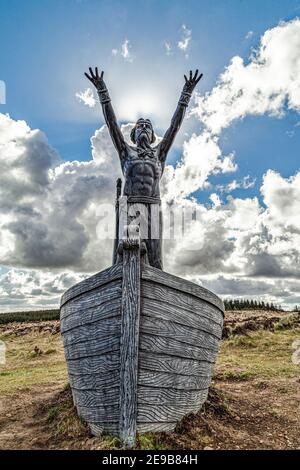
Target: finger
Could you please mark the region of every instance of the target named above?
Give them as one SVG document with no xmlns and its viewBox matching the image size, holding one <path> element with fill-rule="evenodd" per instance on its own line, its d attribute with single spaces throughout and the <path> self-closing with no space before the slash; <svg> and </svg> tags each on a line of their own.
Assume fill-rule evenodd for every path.
<svg viewBox="0 0 300 470">
<path fill-rule="evenodd" d="M 190 69 L 190 75 L 189 79 L 192 80 L 192 71 Z"/>
<path fill-rule="evenodd" d="M 203 76 L 202 72 L 196 81 L 196 84 L 200 81 Z"/>
<path fill-rule="evenodd" d="M 101 74 L 100 78 L 103 79 L 104 71 L 102 71 Z"/>
<path fill-rule="evenodd" d="M 96 67 L 95 70 L 96 78 L 99 78 L 98 69 L 98 67 Z"/>
<path fill-rule="evenodd" d="M 198 79 L 197 78 L 198 73 L 198 69 L 197 68 L 193 79 L 194 80 Z"/>
<path fill-rule="evenodd" d="M 92 81 L 92 77 L 91 77 L 86 73 L 83 74 L 88 78 L 88 80 Z"/>
<path fill-rule="evenodd" d="M 186 83 L 188 81 L 187 77 L 185 76 L 187 75 L 184 75 L 185 81 Z"/>
<path fill-rule="evenodd" d="M 96 78 L 93 71 L 91 67 L 89 67 L 90 74 L 92 78 Z"/>
</svg>

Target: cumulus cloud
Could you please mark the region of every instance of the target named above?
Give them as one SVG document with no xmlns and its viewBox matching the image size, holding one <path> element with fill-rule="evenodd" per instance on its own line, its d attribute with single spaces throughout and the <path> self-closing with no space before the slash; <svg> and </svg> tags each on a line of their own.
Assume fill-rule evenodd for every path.
<svg viewBox="0 0 300 470">
<path fill-rule="evenodd" d="M 86 162 L 60 162 L 58 156 L 48 143 L 44 134 L 37 130 L 31 130 L 24 121 L 14 121 L 8 116 L 0 115 L 0 158 L 3 171 L 0 177 L 0 209 L 1 213 L 0 226 L 0 265 L 62 269 L 68 267 L 78 270 L 89 271 L 104 267 L 109 264 L 110 259 L 109 250 L 104 250 L 96 236 L 96 229 L 99 218 L 97 214 L 97 203 L 106 202 L 114 199 L 114 177 L 120 173 L 118 158 L 112 144 L 106 127 L 102 127 L 91 139 L 93 160 Z M 108 247 L 112 242 L 108 241 Z"/>
<path fill-rule="evenodd" d="M 239 56 L 233 57 L 229 65 L 221 75 L 216 86 L 203 96 L 197 96 L 194 112 L 210 131 L 214 134 L 218 134 L 235 120 L 243 118 L 247 115 L 255 115 L 268 114 L 279 117 L 285 113 L 286 108 L 300 112 L 300 20 L 296 19 L 289 22 L 282 22 L 276 27 L 266 31 L 261 39 L 259 48 L 254 52 L 247 63 Z"/>
<path fill-rule="evenodd" d="M 85 105 L 91 108 L 94 108 L 96 104 L 96 102 L 93 91 L 91 88 L 87 88 L 87 89 L 81 92 L 76 92 L 75 96 L 76 96 L 77 99 Z"/>
<path fill-rule="evenodd" d="M 209 133 L 205 132 L 199 135 L 193 134 L 191 138 L 183 144 L 183 158 L 175 168 L 168 166 L 166 169 L 166 174 L 163 183 L 163 196 L 168 200 L 175 200 L 189 196 L 196 191 L 205 187 L 208 183 L 208 177 L 213 174 L 222 173 L 228 173 L 236 171 L 237 166 L 234 160 L 234 153 L 223 156 L 218 144 L 217 138 L 212 137 Z"/>
<path fill-rule="evenodd" d="M 49 271 L 43 271 L 12 269 L 0 276 L 0 309 L 5 310 L 33 308 L 44 308 L 49 306 L 58 307 L 61 295 L 70 287 L 87 276 L 71 272 L 67 272 L 56 274 Z"/>
<path fill-rule="evenodd" d="M 219 173 L 231 173 L 237 170 L 233 152 L 223 155 L 219 142 L 220 132 L 234 121 L 250 114 L 267 114 L 282 116 L 287 109 L 300 110 L 299 81 L 299 48 L 300 40 L 299 19 L 282 24 L 264 34 L 258 49 L 247 63 L 237 56 L 233 59 L 211 92 L 197 97 L 192 114 L 203 122 L 205 128 L 198 134 L 193 134 L 183 145 L 182 157 L 175 167 L 167 165 L 162 183 L 163 205 L 195 211 L 195 220 L 189 220 L 185 226 L 184 237 L 165 241 L 165 270 L 204 284 L 221 295 L 260 295 L 289 305 L 300 296 L 299 282 L 300 262 L 300 171 L 287 179 L 271 169 L 264 175 L 260 190 L 263 205 L 258 198 L 234 198 L 227 194 L 239 188 L 250 189 L 256 182 L 248 176 L 239 180 L 234 179 L 226 185 L 215 186 L 208 202 L 204 205 L 192 197 L 200 189 L 210 188 L 210 177 Z M 92 160 L 85 162 L 72 161 L 62 162 L 41 130 L 33 130 L 23 121 L 14 121 L 7 115 L 0 115 L 0 263 L 9 267 L 9 272 L 0 276 L 1 305 L 54 305 L 63 290 L 90 273 L 103 269 L 111 264 L 112 240 L 98 240 L 97 228 L 102 219 L 98 209 L 100 205 L 114 200 L 114 181 L 121 173 L 118 159 L 106 127 L 97 130 L 91 140 Z M 128 60 L 130 49 L 128 42 L 118 53 Z M 128 141 L 132 124 L 121 127 Z M 182 47 L 188 49 L 190 38 Z"/>
</svg>

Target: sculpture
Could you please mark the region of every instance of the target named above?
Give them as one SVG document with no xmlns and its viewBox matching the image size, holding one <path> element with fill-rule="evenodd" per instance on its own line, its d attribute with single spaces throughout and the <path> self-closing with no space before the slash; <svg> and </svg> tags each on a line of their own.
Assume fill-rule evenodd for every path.
<svg viewBox="0 0 300 470">
<path fill-rule="evenodd" d="M 224 310 L 223 301 L 208 290 L 194 283 L 162 271 L 161 245 L 162 217 L 160 207 L 159 183 L 168 153 L 181 124 L 192 92 L 202 75 L 190 73 L 189 79 L 185 76 L 185 85 L 170 127 L 162 140 L 157 146 L 153 146 L 155 138 L 151 122 L 147 119 L 139 119 L 132 130 L 131 137 L 136 147 L 127 144 L 118 126 L 103 78 L 103 71 L 99 77 L 97 68 L 87 76 L 97 88 L 108 128 L 119 155 L 125 180 L 123 195 L 130 201 L 126 221 L 130 220 L 130 210 L 137 202 L 148 210 L 158 206 L 158 211 L 151 224 L 158 222 L 158 236 L 148 238 L 149 233 L 131 237 L 130 231 L 114 248 L 117 252 L 112 266 L 71 287 L 61 298 L 61 330 L 73 399 L 79 415 L 86 420 L 92 433 L 97 435 L 103 432 L 118 435 L 126 448 L 135 446 L 137 432 L 174 430 L 177 422 L 189 413 L 198 411 L 206 400 L 222 333 Z M 118 197 L 122 187 L 118 184 Z"/>
<path fill-rule="evenodd" d="M 125 182 L 122 196 L 127 196 L 127 210 L 130 215 L 130 205 L 139 204 L 139 209 L 144 206 L 146 210 L 142 211 L 147 220 L 145 233 L 142 237 L 142 246 L 146 252 L 148 261 L 151 266 L 162 269 L 162 219 L 159 183 L 163 173 L 168 153 L 181 126 L 189 101 L 196 86 L 204 74 L 198 75 L 198 70 L 193 74 L 191 70 L 188 78 L 184 74 L 185 82 L 175 113 L 172 118 L 171 123 L 162 140 L 158 145 L 153 146 L 156 140 L 151 120 L 142 118 L 138 119 L 131 133 L 131 139 L 135 147 L 127 144 L 118 125 L 107 88 L 103 78 L 104 72 L 99 75 L 97 66 L 94 71 L 89 67 L 90 75 L 84 74 L 95 86 L 101 103 L 105 121 L 107 125 L 114 145 L 118 153 Z M 153 221 L 158 225 L 157 229 L 153 229 Z M 118 262 L 118 256 L 114 257 Z"/>
</svg>

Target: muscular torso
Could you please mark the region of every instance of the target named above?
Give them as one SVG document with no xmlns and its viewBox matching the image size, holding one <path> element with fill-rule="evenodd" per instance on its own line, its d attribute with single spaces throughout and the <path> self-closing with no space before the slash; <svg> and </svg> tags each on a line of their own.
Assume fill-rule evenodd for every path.
<svg viewBox="0 0 300 470">
<path fill-rule="evenodd" d="M 125 178 L 124 195 L 127 196 L 145 196 L 158 197 L 160 196 L 159 187 L 159 183 L 163 170 L 159 157 L 157 147 L 152 148 L 153 152 L 138 154 L 137 149 L 127 145 L 127 150 L 125 155 L 122 160 L 122 170 Z"/>
</svg>

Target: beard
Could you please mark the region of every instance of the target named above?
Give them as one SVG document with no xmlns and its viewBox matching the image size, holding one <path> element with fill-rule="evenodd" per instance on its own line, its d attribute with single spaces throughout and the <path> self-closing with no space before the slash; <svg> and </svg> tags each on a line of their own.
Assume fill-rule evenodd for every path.
<svg viewBox="0 0 300 470">
<path fill-rule="evenodd" d="M 136 144 L 137 144 L 137 148 L 143 150 L 148 150 L 152 148 L 151 145 L 150 139 L 148 133 L 144 131 L 145 132 L 141 132 L 141 133 L 138 137 Z"/>
</svg>

